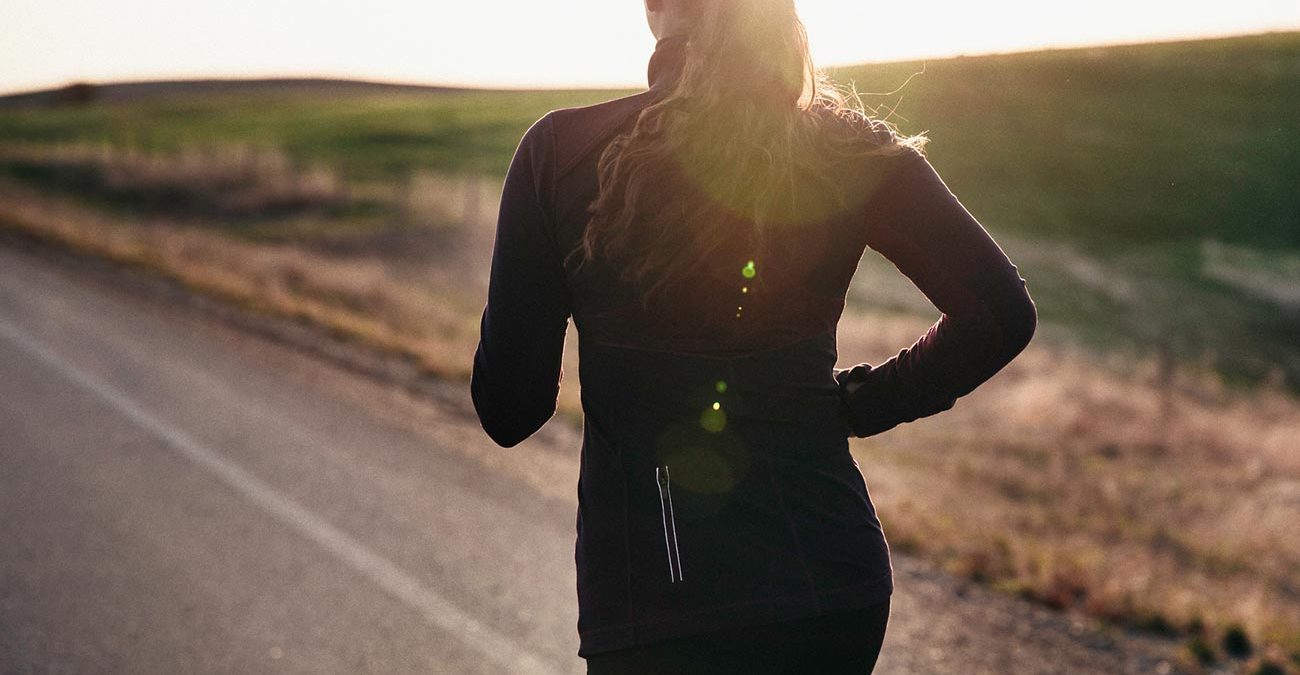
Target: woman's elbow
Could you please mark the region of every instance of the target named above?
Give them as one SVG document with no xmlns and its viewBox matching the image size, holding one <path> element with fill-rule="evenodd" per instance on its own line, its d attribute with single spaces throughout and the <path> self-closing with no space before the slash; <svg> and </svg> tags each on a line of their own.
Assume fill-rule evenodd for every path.
<svg viewBox="0 0 1300 675">
<path fill-rule="evenodd" d="M 1018 354 L 1026 348 L 1035 334 L 1038 322 L 1038 317 L 1036 304 L 1026 289 L 1022 285 L 1022 292 L 1019 298 L 1010 305 L 1003 328 L 1003 335 L 1009 349 Z"/>
<path fill-rule="evenodd" d="M 481 424 L 488 436 L 499 446 L 503 448 L 512 448 L 521 443 L 533 434 L 530 432 L 525 432 L 510 425 L 497 424 L 489 423 L 480 418 Z"/>
<path fill-rule="evenodd" d="M 503 448 L 511 448 L 521 443 L 539 430 L 554 413 L 542 415 L 537 413 L 527 414 L 522 410 L 500 409 L 493 410 L 478 408 L 476 404 L 480 424 L 488 436 L 498 445 Z"/>
<path fill-rule="evenodd" d="M 530 405 L 524 401 L 512 398 L 506 399 L 495 397 L 484 391 L 477 379 L 471 381 L 471 398 L 482 428 L 497 445 L 504 448 L 511 448 L 521 443 L 535 433 L 554 415 L 556 408 L 553 397 L 550 405 Z"/>
</svg>

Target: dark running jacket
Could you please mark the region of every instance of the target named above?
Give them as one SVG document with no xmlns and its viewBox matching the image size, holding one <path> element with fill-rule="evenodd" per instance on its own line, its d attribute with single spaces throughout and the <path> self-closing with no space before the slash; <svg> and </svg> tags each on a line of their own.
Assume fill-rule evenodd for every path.
<svg viewBox="0 0 1300 675">
<path fill-rule="evenodd" d="M 777 233 L 761 251 L 736 245 L 715 255 L 650 309 L 607 267 L 562 263 L 581 237 L 597 187 L 596 162 L 608 141 L 631 128 L 640 110 L 665 91 L 680 72 L 683 39 L 660 40 L 649 63 L 649 90 L 598 105 L 550 112 L 529 129 L 519 145 L 505 183 L 470 389 L 484 431 L 500 446 L 513 447 L 538 430 L 555 412 L 567 324 L 571 315 L 578 331 L 583 428 L 575 548 L 581 656 L 727 627 L 761 624 L 868 606 L 893 592 L 888 545 L 847 438 L 866 437 L 948 408 L 1011 361 L 1028 343 L 1036 327 L 1036 308 L 1017 269 L 979 223 L 966 211 L 919 152 L 872 158 L 859 186 L 860 207 Z M 915 343 L 883 363 L 836 370 L 836 330 L 851 279 L 867 247 L 889 258 L 943 314 Z"/>
</svg>

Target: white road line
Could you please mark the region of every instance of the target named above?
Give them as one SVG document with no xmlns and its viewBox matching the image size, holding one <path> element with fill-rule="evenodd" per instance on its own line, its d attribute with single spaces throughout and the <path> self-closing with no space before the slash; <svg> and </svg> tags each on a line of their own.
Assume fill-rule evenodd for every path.
<svg viewBox="0 0 1300 675">
<path fill-rule="evenodd" d="M 514 641 L 495 631 L 403 571 L 390 561 L 287 497 L 217 452 L 204 446 L 188 434 L 151 413 L 120 390 L 77 367 L 43 345 L 6 319 L 0 317 L 0 335 L 79 386 L 97 396 L 113 408 L 274 517 L 316 543 L 400 601 L 421 613 L 429 623 L 458 637 L 512 673 L 535 673 L 539 675 L 557 672 L 539 657 L 519 647 Z"/>
</svg>

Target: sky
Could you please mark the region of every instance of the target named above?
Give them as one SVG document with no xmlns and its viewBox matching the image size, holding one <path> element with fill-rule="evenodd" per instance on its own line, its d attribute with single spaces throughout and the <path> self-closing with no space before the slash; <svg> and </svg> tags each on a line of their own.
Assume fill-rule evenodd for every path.
<svg viewBox="0 0 1300 675">
<path fill-rule="evenodd" d="M 72 82 L 206 77 L 317 76 L 465 86 L 513 87 L 644 86 L 646 63 L 654 45 L 639 0 L 377 0 L 362 2 L 287 0 L 223 0 L 219 3 L 171 0 L 0 0 L 0 94 Z M 1093 0 L 1065 3 L 1036 0 L 914 0 L 908 3 L 865 2 L 861 0 L 797 0 L 819 65 L 915 59 L 1056 47 L 1137 42 L 1300 29 L 1300 0 Z"/>
</svg>

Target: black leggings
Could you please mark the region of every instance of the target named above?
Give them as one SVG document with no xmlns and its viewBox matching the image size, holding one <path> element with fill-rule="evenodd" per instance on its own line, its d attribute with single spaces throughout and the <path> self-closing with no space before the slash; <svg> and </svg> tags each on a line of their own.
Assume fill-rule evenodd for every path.
<svg viewBox="0 0 1300 675">
<path fill-rule="evenodd" d="M 887 599 L 876 606 L 766 625 L 729 629 L 668 640 L 605 653 L 594 654 L 586 658 L 588 675 L 629 675 L 642 673 L 660 675 L 694 675 L 814 673 L 829 675 L 867 674 L 873 670 L 883 642 L 889 614 L 889 603 Z"/>
</svg>

